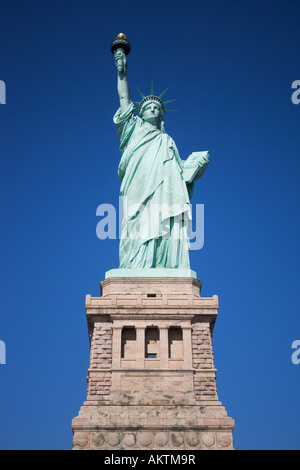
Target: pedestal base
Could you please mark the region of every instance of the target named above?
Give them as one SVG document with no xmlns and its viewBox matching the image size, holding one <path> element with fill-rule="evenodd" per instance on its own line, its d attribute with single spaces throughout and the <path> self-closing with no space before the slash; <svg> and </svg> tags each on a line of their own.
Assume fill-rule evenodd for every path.
<svg viewBox="0 0 300 470">
<path fill-rule="evenodd" d="M 149 406 L 145 408 L 130 406 L 126 407 L 122 406 L 101 406 L 85 404 L 80 411 L 79 416 L 73 423 L 74 438 L 73 443 L 75 449 L 96 449 L 100 450 L 109 449 L 120 450 L 124 449 L 145 450 L 233 450 L 232 430 L 233 426 L 232 420 L 228 418 L 225 410 L 219 402 L 208 402 L 197 406 Z"/>
<path fill-rule="evenodd" d="M 183 450 L 232 450 L 234 422 L 227 414 L 218 398 L 211 338 L 218 311 L 218 297 L 204 298 L 200 296 L 201 283 L 193 278 L 142 278 L 110 277 L 101 283 L 102 296 L 98 298 L 87 296 L 86 307 L 91 349 L 91 360 L 89 370 L 87 400 L 72 423 L 74 449 Z"/>
</svg>

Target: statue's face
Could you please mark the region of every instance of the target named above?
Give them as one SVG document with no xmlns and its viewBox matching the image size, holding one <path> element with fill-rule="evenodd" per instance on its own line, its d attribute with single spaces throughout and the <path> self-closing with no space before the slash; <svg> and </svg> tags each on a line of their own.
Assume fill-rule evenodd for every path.
<svg viewBox="0 0 300 470">
<path fill-rule="evenodd" d="M 159 104 L 154 102 L 150 102 L 144 106 L 142 110 L 142 114 L 141 116 L 143 120 L 159 128 L 162 117 L 162 110 Z"/>
</svg>

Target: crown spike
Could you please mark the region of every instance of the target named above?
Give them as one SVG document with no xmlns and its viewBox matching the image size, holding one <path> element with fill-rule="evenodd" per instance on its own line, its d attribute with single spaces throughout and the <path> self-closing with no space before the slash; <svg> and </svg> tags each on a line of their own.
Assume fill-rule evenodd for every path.
<svg viewBox="0 0 300 470">
<path fill-rule="evenodd" d="M 153 81 L 152 79 L 151 90 L 150 94 L 153 96 L 154 94 L 154 86 Z"/>
<path fill-rule="evenodd" d="M 166 105 L 175 101 L 177 101 L 177 99 L 174 99 L 164 102 L 164 105 Z"/>
<path fill-rule="evenodd" d="M 143 98 L 145 98 L 145 96 L 140 90 L 137 86 L 136 87 L 138 91 L 142 97 Z"/>
<path fill-rule="evenodd" d="M 159 99 L 161 99 L 169 88 L 170 87 L 167 88 L 163 91 L 159 97 Z"/>
</svg>

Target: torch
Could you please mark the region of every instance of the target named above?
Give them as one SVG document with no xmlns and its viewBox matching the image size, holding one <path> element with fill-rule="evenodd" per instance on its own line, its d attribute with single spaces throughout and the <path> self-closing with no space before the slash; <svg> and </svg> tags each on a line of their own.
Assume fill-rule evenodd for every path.
<svg viewBox="0 0 300 470">
<path fill-rule="evenodd" d="M 120 33 L 116 38 L 114 41 L 112 41 L 110 49 L 113 54 L 114 54 L 120 49 L 127 55 L 130 53 L 131 47 L 130 43 L 124 33 Z"/>
</svg>

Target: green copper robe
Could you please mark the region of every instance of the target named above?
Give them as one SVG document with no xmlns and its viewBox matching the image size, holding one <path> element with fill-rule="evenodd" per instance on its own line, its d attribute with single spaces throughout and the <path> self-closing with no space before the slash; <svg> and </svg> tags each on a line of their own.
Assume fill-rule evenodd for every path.
<svg viewBox="0 0 300 470">
<path fill-rule="evenodd" d="M 173 139 L 136 115 L 133 103 L 131 103 L 123 114 L 120 107 L 114 116 L 114 121 L 118 128 L 118 134 L 122 156 L 118 170 L 118 174 L 121 181 L 121 193 L 124 209 L 120 247 L 120 268 L 180 268 L 189 269 L 189 230 L 191 222 L 191 211 L 188 187 L 183 178 L 183 172 L 184 162 L 180 159 L 179 154 Z"/>
</svg>

